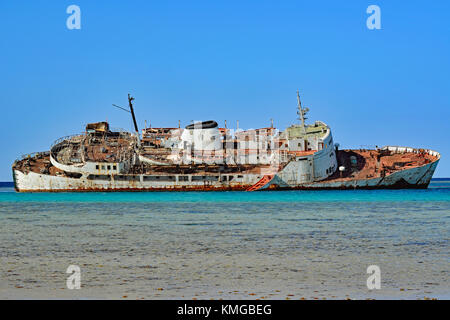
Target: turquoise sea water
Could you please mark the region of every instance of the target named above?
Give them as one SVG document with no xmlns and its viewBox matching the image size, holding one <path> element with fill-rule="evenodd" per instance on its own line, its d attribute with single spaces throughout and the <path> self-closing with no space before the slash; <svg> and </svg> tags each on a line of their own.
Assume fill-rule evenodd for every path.
<svg viewBox="0 0 450 320">
<path fill-rule="evenodd" d="M 111 192 L 99 193 L 15 193 L 12 187 L 0 188 L 0 202 L 89 202 L 93 203 L 98 202 L 118 202 L 122 203 L 131 202 L 186 202 L 190 203 L 195 202 L 218 202 L 235 203 L 242 202 L 246 203 L 251 202 L 338 202 L 407 201 L 450 201 L 450 179 L 448 180 L 438 180 L 431 183 L 429 189 L 423 190 L 363 190 L 291 191 L 238 192 L 127 192 L 111 193 Z"/>
<path fill-rule="evenodd" d="M 255 298 L 244 293 L 253 291 L 261 295 L 273 294 L 272 298 L 284 298 L 288 293 L 300 297 L 386 297 L 405 298 L 431 296 L 450 297 L 449 269 L 450 261 L 450 180 L 434 180 L 427 190 L 284 191 L 250 192 L 166 192 L 144 193 L 16 193 L 10 186 L 0 188 L 0 249 L 1 267 L 0 297 L 9 297 L 13 290 L 16 297 L 57 297 L 63 293 L 70 298 L 74 291 L 61 291 L 65 284 L 65 268 L 70 264 L 82 265 L 86 289 L 77 292 L 78 297 L 123 297 L 166 298 L 190 298 L 195 295 L 201 298 Z M 378 292 L 368 291 L 366 285 L 366 267 L 373 264 L 379 265 L 383 273 L 383 290 Z"/>
</svg>

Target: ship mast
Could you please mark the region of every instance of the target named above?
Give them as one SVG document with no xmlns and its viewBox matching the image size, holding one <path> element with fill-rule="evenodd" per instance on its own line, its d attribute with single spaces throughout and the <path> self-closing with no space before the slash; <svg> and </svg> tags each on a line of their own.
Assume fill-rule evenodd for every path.
<svg viewBox="0 0 450 320">
<path fill-rule="evenodd" d="M 137 142 L 139 147 L 140 147 L 140 138 L 138 128 L 134 111 L 132 102 L 134 99 L 129 93 L 128 95 L 128 100 L 129 104 L 130 112 L 132 116 L 134 126 L 137 138 Z"/>
<path fill-rule="evenodd" d="M 306 114 L 309 110 L 309 108 L 302 108 L 299 92 L 297 89 L 297 93 L 298 109 L 297 114 L 299 115 L 299 119 L 301 122 L 301 127 L 303 132 L 306 133 L 306 131 L 305 120 L 307 119 L 305 116 Z"/>
<path fill-rule="evenodd" d="M 129 106 L 131 113 L 134 125 L 135 130 L 137 134 L 139 133 L 138 130 L 138 128 L 135 116 L 133 107 L 132 102 L 135 99 L 129 95 L 131 94 L 128 94 L 128 98 Z"/>
<path fill-rule="evenodd" d="M 137 123 L 132 102 L 135 99 L 129 94 L 128 93 L 128 97 L 129 109 L 131 110 L 127 110 L 127 109 L 117 105 L 114 104 L 112 105 L 124 111 L 131 113 L 134 126 L 137 137 L 137 141 L 139 146 L 140 144 L 140 138 Z"/>
</svg>

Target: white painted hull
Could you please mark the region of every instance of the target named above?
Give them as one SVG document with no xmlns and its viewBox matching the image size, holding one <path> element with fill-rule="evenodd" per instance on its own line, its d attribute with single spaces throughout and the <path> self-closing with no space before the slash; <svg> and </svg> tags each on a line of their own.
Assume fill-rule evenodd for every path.
<svg viewBox="0 0 450 320">
<path fill-rule="evenodd" d="M 360 179 L 341 181 L 327 181 L 311 183 L 307 183 L 298 185 L 289 184 L 285 182 L 277 177 L 271 181 L 271 184 L 280 186 L 278 188 L 299 189 L 365 189 L 412 188 L 426 188 L 429 184 L 439 161 L 440 160 L 418 167 L 402 170 L 386 176 L 384 178 L 380 177 L 368 179 Z"/>
<path fill-rule="evenodd" d="M 83 192 L 96 191 L 189 191 L 240 190 L 244 190 L 258 181 L 262 176 L 253 174 L 242 175 L 242 178 L 237 178 L 232 182 L 208 181 L 145 181 L 141 175 L 139 181 L 114 181 L 114 179 L 107 181 L 89 180 L 83 177 L 78 179 L 74 178 L 55 176 L 30 172 L 26 174 L 14 169 L 14 178 L 16 190 L 20 192 L 62 192 L 79 191 Z"/>
<path fill-rule="evenodd" d="M 101 181 L 89 180 L 84 177 L 78 179 L 74 178 L 55 176 L 30 172 L 26 174 L 18 170 L 13 170 L 16 191 L 24 192 L 33 192 L 110 191 L 232 191 L 242 191 L 253 185 L 261 179 L 261 175 L 253 174 L 247 174 L 236 177 L 233 182 L 221 182 L 219 178 L 215 181 L 179 181 L 179 177 L 174 182 L 164 181 L 145 181 L 142 175 L 138 181 Z M 304 183 L 299 183 L 286 179 L 286 173 L 287 167 L 276 174 L 272 180 L 260 189 L 273 190 L 300 189 L 372 189 L 395 188 L 426 188 L 430 182 L 439 161 L 439 157 L 437 160 L 422 166 L 401 170 L 385 176 L 368 179 L 359 179 L 340 181 L 332 180 Z M 300 174 L 297 180 L 301 181 Z"/>
</svg>

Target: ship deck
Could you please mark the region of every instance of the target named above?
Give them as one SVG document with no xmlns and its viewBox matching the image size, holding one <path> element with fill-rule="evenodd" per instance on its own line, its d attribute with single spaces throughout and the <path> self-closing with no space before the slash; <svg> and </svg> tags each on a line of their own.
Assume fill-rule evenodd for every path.
<svg viewBox="0 0 450 320">
<path fill-rule="evenodd" d="M 437 160 L 437 157 L 425 152 L 413 153 L 415 152 L 395 153 L 388 150 L 368 150 L 360 149 L 358 150 L 338 150 L 337 157 L 339 166 L 345 167 L 344 171 L 337 171 L 326 179 L 317 183 L 330 182 L 343 182 L 353 180 L 361 180 L 387 176 L 395 172 L 416 167 L 422 166 Z M 208 175 L 233 173 L 246 174 L 267 174 L 264 172 L 281 170 L 282 168 L 274 168 L 269 165 L 174 165 L 167 166 L 148 165 L 143 165 L 133 166 L 128 174 L 159 175 L 183 174 L 198 175 Z M 17 161 L 13 167 L 15 169 L 25 173 L 30 172 L 55 176 L 63 176 L 70 177 L 77 174 L 65 172 L 53 166 L 50 161 L 48 154 L 37 154 L 37 155 Z"/>
<path fill-rule="evenodd" d="M 270 171 L 273 171 L 273 167 L 269 165 L 242 164 L 238 165 L 227 165 L 223 164 L 219 165 L 208 165 L 204 164 L 186 165 L 154 165 L 143 164 L 132 167 L 127 174 L 134 175 L 163 175 L 182 174 L 201 175 L 230 174 L 264 174 Z M 12 168 L 24 173 L 28 172 L 32 172 L 40 174 L 45 174 L 55 176 L 64 176 L 71 177 L 79 174 L 73 174 L 60 170 L 51 164 L 49 155 L 37 155 L 32 157 L 26 158 L 16 162 Z"/>
<path fill-rule="evenodd" d="M 337 171 L 326 179 L 320 182 L 341 182 L 353 180 L 361 180 L 379 177 L 383 177 L 402 170 L 422 166 L 437 160 L 437 157 L 425 152 L 413 153 L 415 152 L 395 153 L 382 149 L 376 150 L 356 149 L 339 150 L 337 154 L 338 165 L 345 167 L 345 171 Z M 352 162 L 352 157 L 354 161 Z"/>
</svg>

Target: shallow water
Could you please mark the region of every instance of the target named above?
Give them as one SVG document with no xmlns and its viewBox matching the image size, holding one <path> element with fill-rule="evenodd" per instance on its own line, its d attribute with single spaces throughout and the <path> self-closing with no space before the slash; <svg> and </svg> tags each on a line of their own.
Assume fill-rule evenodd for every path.
<svg viewBox="0 0 450 320">
<path fill-rule="evenodd" d="M 0 298 L 177 298 L 244 298 L 307 299 L 338 298 L 397 298 L 450 297 L 449 277 L 450 182 L 436 181 L 426 190 L 330 191 L 232 192 L 103 193 L 19 194 L 8 188 L 2 188 L 0 194 L 0 247 L 1 267 Z M 80 266 L 82 275 L 82 289 L 67 290 L 65 269 L 72 264 Z M 381 289 L 370 291 L 366 285 L 368 265 L 378 265 L 381 270 Z"/>
</svg>

